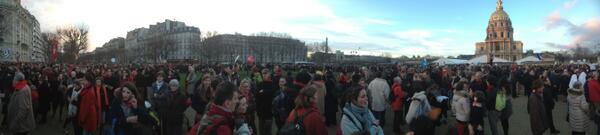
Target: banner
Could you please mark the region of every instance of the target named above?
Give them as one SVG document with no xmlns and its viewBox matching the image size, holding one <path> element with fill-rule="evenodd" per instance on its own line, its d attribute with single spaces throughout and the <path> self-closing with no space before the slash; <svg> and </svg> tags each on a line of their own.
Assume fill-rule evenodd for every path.
<svg viewBox="0 0 600 135">
<path fill-rule="evenodd" d="M 55 39 L 50 42 L 52 42 L 51 45 L 52 45 L 51 52 L 52 50 L 51 55 L 51 59 L 53 62 L 57 62 L 56 61 L 58 57 L 58 41 Z"/>
</svg>

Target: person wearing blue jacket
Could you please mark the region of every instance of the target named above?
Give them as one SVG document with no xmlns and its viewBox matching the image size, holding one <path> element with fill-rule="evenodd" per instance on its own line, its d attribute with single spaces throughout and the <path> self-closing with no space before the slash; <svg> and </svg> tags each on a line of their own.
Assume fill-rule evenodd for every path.
<svg viewBox="0 0 600 135">
<path fill-rule="evenodd" d="M 340 124 L 341 133 L 344 135 L 367 134 L 372 135 L 383 135 L 383 129 L 379 126 L 379 122 L 368 108 L 367 103 L 368 105 L 368 99 L 365 88 L 359 87 L 360 86 L 356 86 L 349 89 L 347 96 L 347 102 L 343 109 L 343 113 L 342 118 Z"/>
</svg>

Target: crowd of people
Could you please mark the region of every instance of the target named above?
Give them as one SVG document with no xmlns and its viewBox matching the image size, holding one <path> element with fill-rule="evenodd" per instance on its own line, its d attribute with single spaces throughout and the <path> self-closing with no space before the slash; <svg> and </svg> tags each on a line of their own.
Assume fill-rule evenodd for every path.
<svg viewBox="0 0 600 135">
<path fill-rule="evenodd" d="M 492 135 L 509 134 L 509 120 L 513 112 L 513 99 L 519 96 L 528 96 L 527 109 L 531 126 L 531 134 L 540 135 L 548 131 L 553 134 L 561 133 L 556 128 L 552 111 L 560 96 L 566 97 L 567 109 L 568 115 L 556 118 L 566 118 L 574 135 L 584 134 L 594 124 L 600 126 L 600 86 L 598 71 L 586 65 L 551 65 L 547 66 L 487 65 L 420 66 L 403 64 L 362 66 L 344 65 L 309 66 L 266 64 L 203 65 L 195 64 L 131 64 L 125 65 L 81 64 L 0 63 L 0 90 L 2 96 L 2 124 L 6 132 L 16 134 L 28 134 L 38 126 L 47 124 L 49 117 L 61 119 L 65 134 L 86 135 L 96 134 L 119 135 L 234 135 L 253 135 L 291 134 L 326 135 L 329 127 L 336 128 L 335 134 L 344 135 L 384 135 L 384 126 L 390 124 L 394 134 L 433 135 L 437 126 L 448 125 L 448 134 L 469 135 L 482 135 L 487 127 Z M 189 108 L 193 109 L 195 118 L 188 118 L 185 113 Z M 386 112 L 392 112 L 394 118 L 385 120 Z M 499 122 L 502 128 L 501 133 L 497 127 Z M 452 116 L 456 122 L 448 122 Z"/>
</svg>

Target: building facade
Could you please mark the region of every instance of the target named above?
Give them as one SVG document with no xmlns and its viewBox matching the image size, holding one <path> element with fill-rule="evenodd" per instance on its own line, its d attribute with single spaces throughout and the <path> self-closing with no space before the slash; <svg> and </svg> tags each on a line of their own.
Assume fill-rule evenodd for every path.
<svg viewBox="0 0 600 135">
<path fill-rule="evenodd" d="M 225 34 L 211 37 L 204 40 L 202 44 L 203 56 L 202 62 L 217 63 L 233 63 L 237 57 L 244 63 L 247 57 L 252 56 L 255 58 L 255 62 L 262 63 L 291 63 L 299 61 L 306 61 L 307 49 L 304 42 L 296 39 L 279 37 L 257 36 L 247 36 L 239 34 Z"/>
<path fill-rule="evenodd" d="M 185 23 L 171 20 L 165 20 L 165 22 L 158 23 L 147 28 L 139 28 L 128 32 L 126 38 L 124 39 L 126 55 L 125 54 L 126 61 L 133 62 L 142 62 L 147 63 L 162 62 L 170 60 L 196 60 L 200 59 L 200 31 L 197 27 L 187 26 Z"/>
<path fill-rule="evenodd" d="M 507 13 L 503 9 L 502 0 L 498 0 L 495 12 L 490 17 L 487 29 L 487 33 L 486 38 L 484 42 L 477 42 L 475 46 L 476 47 L 475 56 L 487 55 L 513 61 L 523 58 L 523 43 L 520 41 L 515 41 L 513 38 L 513 29 L 511 21 Z"/>
<path fill-rule="evenodd" d="M 95 58 L 94 56 L 94 61 L 105 63 L 112 63 L 114 59 L 114 63 L 126 63 L 127 59 L 125 49 L 125 39 L 121 37 L 116 38 L 110 40 L 110 41 L 106 43 L 101 47 L 96 48 L 94 52 Z"/>
<path fill-rule="evenodd" d="M 0 61 L 17 62 L 17 61 L 24 62 L 43 62 L 47 61 L 47 56 L 44 55 L 42 45 L 44 45 L 41 35 L 40 25 L 36 18 L 27 10 L 21 6 L 21 0 L 0 0 Z"/>
</svg>

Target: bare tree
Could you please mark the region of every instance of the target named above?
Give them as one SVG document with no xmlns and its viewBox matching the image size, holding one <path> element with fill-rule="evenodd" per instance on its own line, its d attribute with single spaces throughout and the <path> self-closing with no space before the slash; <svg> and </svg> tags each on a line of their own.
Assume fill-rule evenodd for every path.
<svg viewBox="0 0 600 135">
<path fill-rule="evenodd" d="M 160 38 L 153 38 L 146 42 L 145 45 L 148 50 L 146 54 L 146 57 L 156 62 L 160 62 L 160 60 L 167 59 L 174 50 L 176 50 L 175 46 L 175 42 L 171 39 L 163 37 L 158 37 Z"/>
<path fill-rule="evenodd" d="M 88 36 L 89 31 L 87 27 L 83 25 L 76 26 L 72 25 L 68 25 L 57 29 L 57 34 L 59 39 L 62 40 L 63 44 L 62 46 L 62 50 L 65 62 L 76 62 L 81 54 L 87 51 L 88 47 L 89 47 Z"/>
<path fill-rule="evenodd" d="M 201 41 L 203 41 L 211 37 L 218 35 L 218 32 L 216 31 L 206 31 L 208 32 L 204 32 L 204 34 L 201 34 L 201 39 L 200 37 Z"/>
</svg>

